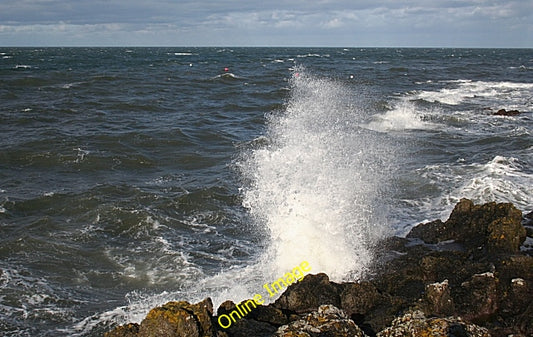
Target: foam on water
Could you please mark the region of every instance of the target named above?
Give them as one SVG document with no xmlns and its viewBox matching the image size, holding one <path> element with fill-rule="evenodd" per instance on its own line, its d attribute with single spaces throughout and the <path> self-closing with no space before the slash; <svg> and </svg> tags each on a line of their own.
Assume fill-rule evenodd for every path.
<svg viewBox="0 0 533 337">
<path fill-rule="evenodd" d="M 394 108 L 382 114 L 375 115 L 372 121 L 363 126 L 369 129 L 382 132 L 393 131 L 430 129 L 433 128 L 437 125 L 424 120 L 424 116 L 417 110 L 415 105 L 413 102 L 406 100 L 400 100 Z"/>
<path fill-rule="evenodd" d="M 438 218 L 445 220 L 449 215 L 455 204 L 462 198 L 467 198 L 479 204 L 490 202 L 512 202 L 519 210 L 530 211 L 533 203 L 533 174 L 524 169 L 524 164 L 516 158 L 496 155 L 492 160 L 485 163 L 464 164 L 460 163 L 435 165 L 429 165 L 419 170 L 420 175 L 443 189 L 438 198 L 422 201 L 419 205 L 423 213 L 428 214 L 429 219 Z"/>
<path fill-rule="evenodd" d="M 458 80 L 447 82 L 451 85 L 436 91 L 422 91 L 418 93 L 417 97 L 430 102 L 438 102 L 450 105 L 457 105 L 467 101 L 472 101 L 489 104 L 493 102 L 498 102 L 505 105 L 502 107 L 529 110 L 533 107 L 530 99 L 533 88 L 533 83 L 498 82 L 463 80 Z"/>
</svg>

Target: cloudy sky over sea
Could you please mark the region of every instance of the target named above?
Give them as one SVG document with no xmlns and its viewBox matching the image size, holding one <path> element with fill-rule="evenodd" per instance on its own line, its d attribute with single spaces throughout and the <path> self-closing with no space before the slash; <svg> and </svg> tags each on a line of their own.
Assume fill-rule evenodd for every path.
<svg viewBox="0 0 533 337">
<path fill-rule="evenodd" d="M 338 46 L 483 47 L 533 47 L 533 0 L 523 0 L 302 0 L 150 0 L 0 0 L 0 45 L 7 46 L 290 46 Z"/>
</svg>

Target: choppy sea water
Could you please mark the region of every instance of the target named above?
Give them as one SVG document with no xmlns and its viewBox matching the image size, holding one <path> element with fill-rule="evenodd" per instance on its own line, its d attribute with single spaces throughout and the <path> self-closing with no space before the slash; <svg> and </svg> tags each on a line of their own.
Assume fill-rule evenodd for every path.
<svg viewBox="0 0 533 337">
<path fill-rule="evenodd" d="M 0 334 L 7 336 L 96 336 L 118 324 L 141 320 L 151 307 L 172 300 L 197 301 L 211 295 L 216 305 L 227 299 L 238 301 L 260 292 L 262 286 L 306 259 L 314 272 L 325 271 L 336 281 L 360 278 L 372 261 L 372 245 L 382 236 L 406 233 L 415 223 L 446 217 L 460 197 L 472 198 L 475 202 L 511 202 L 524 212 L 533 211 L 533 49 L 496 49 L 138 48 L 0 48 Z M 512 117 L 493 115 L 501 108 L 524 112 Z"/>
</svg>

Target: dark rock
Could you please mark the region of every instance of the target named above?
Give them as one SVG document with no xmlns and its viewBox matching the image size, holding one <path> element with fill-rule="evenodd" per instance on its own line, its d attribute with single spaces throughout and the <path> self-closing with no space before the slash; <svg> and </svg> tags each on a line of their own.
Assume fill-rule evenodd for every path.
<svg viewBox="0 0 533 337">
<path fill-rule="evenodd" d="M 494 115 L 503 116 L 515 116 L 520 114 L 521 112 L 517 110 L 511 110 L 501 109 L 494 113 Z"/>
<path fill-rule="evenodd" d="M 498 280 L 491 271 L 486 273 L 473 275 L 470 279 L 462 283 L 460 287 L 457 290 L 457 305 L 461 314 L 465 319 L 478 324 L 482 324 L 493 318 L 497 311 L 499 305 Z"/>
<path fill-rule="evenodd" d="M 420 239 L 426 243 L 430 244 L 434 244 L 442 241 L 451 240 L 451 234 L 445 224 L 440 220 L 436 220 L 431 222 L 420 224 L 415 227 L 411 229 L 407 236 L 409 238 L 416 238 Z"/>
<path fill-rule="evenodd" d="M 278 326 L 290 323 L 289 322 L 289 319 L 281 310 L 276 308 L 273 306 L 264 306 L 260 305 L 255 309 L 246 317 L 261 322 L 265 322 L 274 326 Z"/>
<path fill-rule="evenodd" d="M 350 283 L 344 284 L 343 289 L 340 295 L 340 305 L 348 316 L 357 315 L 366 315 L 377 305 L 382 301 L 382 297 L 373 283 L 367 281 L 363 281 L 359 283 Z"/>
<path fill-rule="evenodd" d="M 246 336 L 269 337 L 275 332 L 278 327 L 289 322 L 287 316 L 280 310 L 271 306 L 267 306 L 259 305 L 246 315 L 232 324 L 229 328 L 223 330 L 230 336 L 237 337 Z M 231 301 L 226 301 L 217 309 L 217 316 L 227 314 L 236 309 L 235 304 Z"/>
<path fill-rule="evenodd" d="M 454 240 L 465 245 L 468 250 L 478 256 L 482 256 L 486 253 L 494 254 L 511 253 L 517 253 L 526 236 L 526 231 L 521 223 L 522 219 L 521 212 L 509 203 L 489 203 L 482 205 L 475 205 L 469 199 L 462 199 L 455 207 L 447 221 L 443 222 L 439 220 L 425 224 L 421 224 L 413 228 L 407 236 L 411 238 L 418 238 L 427 243 L 436 243 L 449 240 Z"/>
<path fill-rule="evenodd" d="M 499 293 L 500 297 L 499 304 L 500 309 L 498 312 L 500 321 L 505 322 L 502 326 L 519 328 L 520 332 L 526 335 L 533 335 L 533 257 L 526 255 L 514 255 L 500 261 L 496 265 L 499 277 Z"/>
<path fill-rule="evenodd" d="M 228 335 L 226 336 L 237 337 L 247 337 L 251 336 L 258 337 L 270 337 L 274 334 L 277 329 L 277 327 L 265 322 L 262 322 L 251 319 L 240 319 L 224 332 Z"/>
<path fill-rule="evenodd" d="M 318 310 L 307 315 L 306 317 L 279 328 L 274 335 L 277 337 L 320 337 L 324 336 L 331 337 L 362 337 L 366 336 L 362 330 L 341 310 L 331 305 L 320 305 Z"/>
<path fill-rule="evenodd" d="M 316 275 L 307 275 L 298 283 L 290 285 L 284 293 L 275 301 L 274 306 L 279 309 L 289 311 L 296 313 L 303 313 L 316 311 L 321 304 L 331 304 L 338 307 L 340 306 L 340 286 L 330 282 L 329 277 L 325 274 L 321 273 Z"/>
</svg>

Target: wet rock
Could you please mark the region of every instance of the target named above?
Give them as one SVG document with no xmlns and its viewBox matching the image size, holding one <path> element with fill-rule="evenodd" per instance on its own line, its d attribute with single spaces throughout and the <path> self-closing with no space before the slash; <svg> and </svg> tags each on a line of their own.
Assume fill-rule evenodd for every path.
<svg viewBox="0 0 533 337">
<path fill-rule="evenodd" d="M 494 113 L 494 115 L 503 116 L 515 116 L 520 114 L 521 112 L 517 110 L 511 110 L 501 109 Z"/>
<path fill-rule="evenodd" d="M 468 337 L 490 337 L 488 330 L 473 324 L 469 324 L 465 322 L 460 318 L 456 317 L 440 318 L 427 318 L 423 312 L 418 311 L 409 312 L 393 321 L 391 326 L 378 333 L 377 337 L 424 337 L 433 336 Z"/>
<path fill-rule="evenodd" d="M 237 321 L 232 323 L 230 327 L 222 330 L 230 336 L 235 337 L 245 337 L 249 336 L 266 337 L 270 337 L 276 330 L 281 325 L 288 323 L 288 319 L 280 310 L 270 306 L 265 306 L 259 305 L 246 315 Z M 226 301 L 220 305 L 217 311 L 217 316 L 230 313 L 236 309 L 236 305 L 231 301 Z"/>
<path fill-rule="evenodd" d="M 320 305 L 318 310 L 309 314 L 304 318 L 283 326 L 278 329 L 274 335 L 276 337 L 319 337 L 323 336 L 334 337 L 362 337 L 366 336 L 362 330 L 341 310 L 331 305 Z"/>
<path fill-rule="evenodd" d="M 358 283 L 349 283 L 343 284 L 343 289 L 340 295 L 341 301 L 341 308 L 363 331 L 369 335 L 376 335 L 375 326 L 385 326 L 389 321 L 393 319 L 395 312 L 393 311 L 395 307 L 391 302 L 391 297 L 386 295 L 381 294 L 373 283 L 368 281 L 362 281 Z"/>
<path fill-rule="evenodd" d="M 533 226 L 533 211 L 524 215 L 524 225 Z"/>
<path fill-rule="evenodd" d="M 274 306 L 279 309 L 299 313 L 311 312 L 318 309 L 319 306 L 323 304 L 331 304 L 335 306 L 340 306 L 340 287 L 337 285 L 329 281 L 329 277 L 325 274 L 321 273 L 316 275 L 307 275 L 299 282 L 288 287 L 286 291 L 275 301 Z"/>
<path fill-rule="evenodd" d="M 224 336 L 218 334 L 212 323 L 212 317 L 213 309 L 211 300 L 208 298 L 203 301 L 196 304 L 191 304 L 185 301 L 175 302 L 169 302 L 160 307 L 156 307 L 150 311 L 140 325 L 134 324 L 130 324 L 119 327 L 106 334 L 105 337 L 209 337 Z"/>
<path fill-rule="evenodd" d="M 213 309 L 211 300 L 209 298 L 199 303 L 193 304 L 184 301 L 178 302 L 170 302 L 160 307 L 155 308 L 150 311 L 140 325 L 138 337 L 156 337 L 166 336 L 170 337 L 177 336 L 189 337 L 196 336 L 203 336 L 207 337 L 216 336 L 216 332 L 213 326 L 211 318 L 212 318 Z"/>
<path fill-rule="evenodd" d="M 489 203 L 482 205 L 475 205 L 469 199 L 462 199 L 455 207 L 447 221 L 443 222 L 439 220 L 425 224 L 421 224 L 413 228 L 407 237 L 420 239 L 427 243 L 436 243 L 450 240 L 454 240 L 462 244 L 472 253 L 479 257 L 487 253 L 494 254 L 517 253 L 526 237 L 526 231 L 522 223 L 521 212 L 509 203 Z"/>
</svg>

